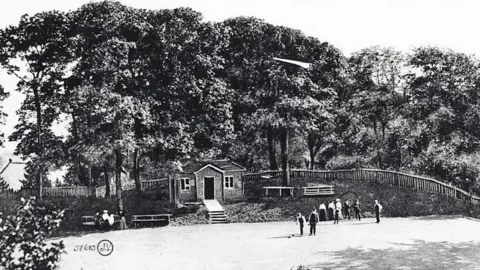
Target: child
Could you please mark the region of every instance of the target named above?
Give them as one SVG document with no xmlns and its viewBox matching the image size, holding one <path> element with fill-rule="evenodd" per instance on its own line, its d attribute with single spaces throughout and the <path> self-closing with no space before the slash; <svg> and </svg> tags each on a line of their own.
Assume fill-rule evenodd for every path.
<svg viewBox="0 0 480 270">
<path fill-rule="evenodd" d="M 380 212 L 383 208 L 378 202 L 378 200 L 375 200 L 375 206 L 374 204 L 376 219 L 376 223 L 380 223 Z"/>
<path fill-rule="evenodd" d="M 306 222 L 305 217 L 300 213 L 299 212 L 296 218 L 296 224 L 299 225 L 300 225 L 300 236 L 303 236 L 303 231 L 304 225 Z"/>
<path fill-rule="evenodd" d="M 355 218 L 359 220 L 360 221 L 361 221 L 361 217 L 360 212 L 361 211 L 359 199 L 358 201 L 357 199 L 353 207 L 355 211 Z"/>
<path fill-rule="evenodd" d="M 314 208 L 312 212 L 309 217 L 310 233 L 310 237 L 313 233 L 313 235 L 316 235 L 316 224 L 318 223 L 319 219 L 316 209 Z"/>
</svg>

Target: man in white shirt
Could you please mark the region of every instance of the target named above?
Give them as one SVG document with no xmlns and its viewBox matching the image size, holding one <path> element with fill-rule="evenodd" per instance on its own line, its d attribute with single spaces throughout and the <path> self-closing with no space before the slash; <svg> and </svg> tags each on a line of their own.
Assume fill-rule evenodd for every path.
<svg viewBox="0 0 480 270">
<path fill-rule="evenodd" d="M 339 224 L 339 216 L 341 212 L 342 206 L 340 199 L 337 199 L 337 201 L 335 205 L 335 217 L 334 224 Z"/>
</svg>

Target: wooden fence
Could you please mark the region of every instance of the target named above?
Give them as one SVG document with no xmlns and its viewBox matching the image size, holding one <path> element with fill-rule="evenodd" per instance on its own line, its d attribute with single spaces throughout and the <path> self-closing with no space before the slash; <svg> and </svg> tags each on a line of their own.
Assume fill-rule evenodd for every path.
<svg viewBox="0 0 480 270">
<path fill-rule="evenodd" d="M 472 195 L 466 191 L 431 178 L 422 177 L 399 172 L 371 169 L 336 170 L 331 171 L 293 169 L 289 171 L 291 179 L 306 178 L 321 182 L 327 182 L 339 179 L 350 181 L 357 181 L 374 182 L 385 185 L 397 187 L 403 187 L 428 193 L 432 193 L 445 195 L 465 200 L 469 200 L 475 204 L 480 203 L 480 197 Z M 258 173 L 244 174 L 244 181 L 261 181 L 270 178 L 280 178 L 284 175 L 282 171 L 266 171 Z"/>
<path fill-rule="evenodd" d="M 161 179 L 146 180 L 140 182 L 141 186 L 141 190 L 145 190 L 155 188 L 163 188 L 168 187 L 168 180 L 167 178 L 163 178 Z M 105 197 L 106 190 L 106 186 L 102 186 L 95 189 L 95 195 L 97 198 L 101 198 Z M 122 185 L 122 190 L 131 190 L 135 189 L 135 183 L 129 183 L 123 186 Z M 116 185 L 111 183 L 110 188 L 110 196 L 115 196 L 116 194 Z"/>
<path fill-rule="evenodd" d="M 94 196 L 98 198 L 104 198 L 106 189 L 105 186 L 99 187 L 98 188 L 82 186 L 77 186 L 75 187 L 43 187 L 43 197 L 56 197 L 60 198 L 69 197 L 87 197 Z M 0 193 L 0 197 L 22 197 L 26 198 L 38 195 L 38 189 L 26 189 L 22 188 L 22 189 L 16 191 L 10 190 L 4 191 Z M 144 181 L 141 181 L 141 189 L 144 190 L 155 188 L 163 188 L 168 187 L 168 181 L 167 177 L 162 179 L 156 179 Z M 131 190 L 135 189 L 135 183 L 128 183 L 122 187 L 122 190 Z M 113 183 L 110 187 L 110 195 L 112 196 L 116 195 L 116 187 Z"/>
<path fill-rule="evenodd" d="M 95 196 L 95 192 L 94 188 L 90 187 L 80 186 L 75 187 L 43 187 L 43 197 L 55 197 L 59 198 L 68 197 L 84 197 Z M 10 190 L 3 192 L 1 196 L 8 197 L 22 197 L 27 198 L 33 196 L 38 196 L 38 189 L 26 189 L 22 188 L 22 189 L 16 191 Z"/>
</svg>

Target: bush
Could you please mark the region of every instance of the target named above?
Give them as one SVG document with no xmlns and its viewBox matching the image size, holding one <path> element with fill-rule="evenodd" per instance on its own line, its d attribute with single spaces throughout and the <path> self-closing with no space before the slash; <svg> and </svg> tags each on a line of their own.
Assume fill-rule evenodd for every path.
<svg viewBox="0 0 480 270">
<path fill-rule="evenodd" d="M 334 158 L 327 162 L 326 169 L 331 170 L 347 169 L 364 168 L 368 168 L 371 161 L 361 156 L 338 156 Z"/>
<path fill-rule="evenodd" d="M 0 212 L 0 251 L 0 269 L 41 269 L 43 270 L 56 269 L 60 254 L 64 252 L 64 246 L 63 242 L 47 244 L 46 239 L 54 230 L 58 228 L 63 215 L 63 211 L 57 211 L 51 206 L 37 204 L 34 197 L 28 200 L 22 199 L 22 203 L 16 206 L 17 210 L 16 214 L 5 216 Z"/>
</svg>

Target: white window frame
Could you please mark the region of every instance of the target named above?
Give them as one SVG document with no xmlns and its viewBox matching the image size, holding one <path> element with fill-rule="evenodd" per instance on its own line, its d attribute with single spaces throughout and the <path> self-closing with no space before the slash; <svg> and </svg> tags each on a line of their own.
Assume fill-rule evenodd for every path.
<svg viewBox="0 0 480 270">
<path fill-rule="evenodd" d="M 227 189 L 234 189 L 234 176 L 232 175 L 225 175 L 224 178 L 224 188 Z M 230 183 L 231 184 L 227 186 L 227 184 L 230 182 L 227 182 L 227 179 L 231 179 Z"/>
<path fill-rule="evenodd" d="M 184 178 L 180 178 L 180 188 L 181 192 L 186 192 L 190 191 L 191 184 L 190 181 L 191 179 L 187 177 L 182 177 Z M 184 185 L 183 186 L 186 188 L 182 188 L 182 181 L 183 183 L 184 181 Z"/>
</svg>

